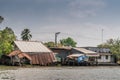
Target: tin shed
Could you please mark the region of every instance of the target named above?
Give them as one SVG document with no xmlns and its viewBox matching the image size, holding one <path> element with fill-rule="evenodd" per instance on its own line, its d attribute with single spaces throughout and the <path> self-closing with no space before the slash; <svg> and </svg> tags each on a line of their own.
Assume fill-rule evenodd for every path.
<svg viewBox="0 0 120 80">
<path fill-rule="evenodd" d="M 48 65 L 56 61 L 55 57 L 52 51 L 42 44 L 41 42 L 37 41 L 14 41 L 16 48 L 14 49 L 19 50 L 20 50 L 20 51 L 25 53 L 29 55 L 30 56 L 32 60 L 31 59 L 31 64 L 44 65 Z"/>
</svg>

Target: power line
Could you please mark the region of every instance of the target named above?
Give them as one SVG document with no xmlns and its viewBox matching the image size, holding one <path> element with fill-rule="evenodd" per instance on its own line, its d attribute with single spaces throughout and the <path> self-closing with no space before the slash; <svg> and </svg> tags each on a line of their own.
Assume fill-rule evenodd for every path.
<svg viewBox="0 0 120 80">
<path fill-rule="evenodd" d="M 101 34 L 102 44 L 103 42 L 103 33 L 104 29 L 102 29 L 102 36 Z"/>
<path fill-rule="evenodd" d="M 73 34 L 69 33 L 61 32 L 61 35 L 60 36 L 66 37 L 64 36 L 68 37 L 66 36 L 71 37 L 73 37 L 85 39 L 94 40 L 101 40 L 100 38 L 96 38 L 93 36 L 88 36 L 77 34 Z M 31 31 L 32 35 L 36 36 L 34 35 L 41 35 L 39 34 L 43 35 L 46 34 L 44 35 L 48 34 L 51 35 L 48 37 L 53 37 L 54 39 L 54 36 L 55 32 L 32 32 Z M 102 41 L 103 43 L 103 32 L 102 33 Z M 103 31 L 103 29 L 101 30 Z"/>
<path fill-rule="evenodd" d="M 61 36 L 66 36 L 67 34 L 68 38 L 70 36 L 78 38 L 90 39 L 93 40 L 100 40 L 100 38 L 98 38 L 90 37 L 78 34 L 74 34 L 62 32 L 61 33 L 60 37 Z M 37 34 L 42 34 L 40 33 L 44 34 L 48 34 L 53 35 L 56 33 L 54 32 L 37 32 L 39 33 L 35 32 L 37 33 L 32 33 L 36 35 Z"/>
</svg>

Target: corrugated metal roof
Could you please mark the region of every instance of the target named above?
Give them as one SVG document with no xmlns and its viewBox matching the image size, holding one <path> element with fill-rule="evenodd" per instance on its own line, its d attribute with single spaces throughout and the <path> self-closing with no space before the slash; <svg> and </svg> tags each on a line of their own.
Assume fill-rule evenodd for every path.
<svg viewBox="0 0 120 80">
<path fill-rule="evenodd" d="M 27 59 L 32 60 L 30 56 L 25 53 L 24 53 L 19 50 L 14 50 L 16 51 L 12 51 L 8 56 L 15 56 L 16 55 L 20 58 L 26 57 Z"/>
<path fill-rule="evenodd" d="M 72 54 L 68 56 L 66 57 L 77 57 L 85 55 L 83 54 Z"/>
<path fill-rule="evenodd" d="M 34 41 L 14 41 L 14 42 L 19 49 L 23 52 L 53 52 L 50 50 L 40 42 Z"/>
<path fill-rule="evenodd" d="M 82 47 L 88 50 L 95 51 L 93 52 L 105 53 L 111 53 L 110 49 L 109 48 L 105 48 L 95 47 Z"/>
<path fill-rule="evenodd" d="M 72 48 L 76 50 L 77 50 L 86 54 L 93 53 L 91 54 L 95 53 L 97 53 L 83 48 Z"/>
<path fill-rule="evenodd" d="M 85 56 L 97 57 L 99 56 L 99 54 L 93 51 L 88 50 L 83 48 L 72 48 L 79 51 L 85 54 L 87 55 Z"/>
<path fill-rule="evenodd" d="M 53 47 L 49 49 L 56 50 L 63 50 L 61 49 L 66 50 L 71 50 L 71 47 Z"/>
</svg>

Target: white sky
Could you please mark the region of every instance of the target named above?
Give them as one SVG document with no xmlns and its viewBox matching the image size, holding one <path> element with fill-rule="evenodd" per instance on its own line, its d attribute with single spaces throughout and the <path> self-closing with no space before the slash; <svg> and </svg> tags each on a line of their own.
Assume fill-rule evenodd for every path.
<svg viewBox="0 0 120 80">
<path fill-rule="evenodd" d="M 54 41 L 54 36 L 55 32 L 61 32 L 58 36 L 58 40 L 69 37 L 71 37 L 78 43 L 77 46 L 95 46 L 101 43 L 102 41 L 102 29 L 104 29 L 103 34 L 103 41 L 106 41 L 107 39 L 114 38 L 118 38 L 120 33 L 120 22 L 119 24 L 120 18 L 120 11 L 119 6 L 120 0 L 11 0 L 0 0 L 0 15 L 4 17 L 5 19 L 2 24 L 0 24 L 1 29 L 5 28 L 7 25 L 7 27 L 11 27 L 15 32 L 18 38 L 19 39 L 20 39 L 20 35 L 22 30 L 25 28 L 29 28 L 31 31 L 33 36 L 32 40 L 37 40 L 45 42 L 48 41 Z"/>
</svg>

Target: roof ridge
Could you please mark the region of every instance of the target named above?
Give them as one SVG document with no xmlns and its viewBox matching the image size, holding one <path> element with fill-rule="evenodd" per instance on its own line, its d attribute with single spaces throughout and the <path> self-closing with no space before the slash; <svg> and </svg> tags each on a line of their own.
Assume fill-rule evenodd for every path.
<svg viewBox="0 0 120 80">
<path fill-rule="evenodd" d="M 25 42 L 40 42 L 43 43 L 40 41 L 26 41 L 20 40 L 16 40 L 14 41 Z"/>
</svg>

